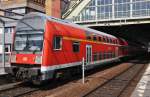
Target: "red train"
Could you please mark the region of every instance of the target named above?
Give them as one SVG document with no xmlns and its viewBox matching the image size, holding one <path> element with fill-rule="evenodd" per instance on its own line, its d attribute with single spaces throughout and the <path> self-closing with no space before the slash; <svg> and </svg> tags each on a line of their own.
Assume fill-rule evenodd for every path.
<svg viewBox="0 0 150 97">
<path fill-rule="evenodd" d="M 128 55 L 128 44 L 125 40 L 116 38 L 116 37 L 105 33 L 87 28 L 82 27 L 78 25 L 68 22 L 62 20 L 47 16 L 45 14 L 37 13 L 31 13 L 26 15 L 18 22 L 18 23 L 14 37 L 14 41 L 13 48 L 11 55 L 11 67 L 7 67 L 6 70 L 7 72 L 12 74 L 21 79 L 31 79 L 33 82 L 45 80 L 60 76 L 64 74 L 71 73 L 73 73 L 80 70 L 81 69 L 82 59 L 84 56 L 86 63 L 86 69 L 91 68 L 100 65 L 104 63 L 118 61 L 120 58 Z"/>
</svg>

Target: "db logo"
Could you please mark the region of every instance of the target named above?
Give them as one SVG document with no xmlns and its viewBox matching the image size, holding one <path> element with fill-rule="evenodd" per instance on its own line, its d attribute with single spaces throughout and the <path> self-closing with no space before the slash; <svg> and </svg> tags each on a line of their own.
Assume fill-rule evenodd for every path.
<svg viewBox="0 0 150 97">
<path fill-rule="evenodd" d="M 27 57 L 23 57 L 23 61 L 27 61 L 29 59 Z"/>
</svg>

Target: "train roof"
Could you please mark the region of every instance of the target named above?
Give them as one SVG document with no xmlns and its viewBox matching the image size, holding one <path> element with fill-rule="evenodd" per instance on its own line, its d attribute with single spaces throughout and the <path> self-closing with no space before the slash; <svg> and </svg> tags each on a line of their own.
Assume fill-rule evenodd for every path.
<svg viewBox="0 0 150 97">
<path fill-rule="evenodd" d="M 41 19 L 41 21 L 42 19 L 44 24 L 46 20 L 48 20 L 56 22 L 67 25 L 71 26 L 70 25 L 73 27 L 85 30 L 89 32 L 95 33 L 96 34 L 100 34 L 100 35 L 109 37 L 117 39 L 116 38 L 116 37 L 112 35 L 104 33 L 104 32 L 99 31 L 89 28 L 75 24 L 66 20 L 64 20 L 56 18 L 49 16 L 48 16 L 45 14 L 36 12 L 32 12 L 30 13 L 25 15 L 20 21 L 24 20 L 25 19 L 29 18 L 33 17 L 31 18 L 36 17 L 40 17 Z M 19 22 L 17 26 L 21 26 L 20 25 Z M 38 23 L 39 26 L 37 27 L 40 28 L 41 27 Z M 17 29 L 19 27 L 15 28 Z M 36 25 L 37 25 L 37 24 L 33 24 Z"/>
</svg>

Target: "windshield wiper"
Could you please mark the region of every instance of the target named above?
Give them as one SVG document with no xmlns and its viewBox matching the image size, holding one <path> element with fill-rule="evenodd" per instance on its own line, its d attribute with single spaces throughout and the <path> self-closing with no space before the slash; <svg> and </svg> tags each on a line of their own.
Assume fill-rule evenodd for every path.
<svg viewBox="0 0 150 97">
<path fill-rule="evenodd" d="M 27 51 L 28 49 L 29 51 L 30 46 L 29 45 L 29 41 L 27 39 L 26 44 L 26 45 L 23 50 Z"/>
<path fill-rule="evenodd" d="M 38 47 L 36 47 L 34 51 L 33 49 L 33 54 L 36 54 L 34 53 L 38 51 Z"/>
</svg>

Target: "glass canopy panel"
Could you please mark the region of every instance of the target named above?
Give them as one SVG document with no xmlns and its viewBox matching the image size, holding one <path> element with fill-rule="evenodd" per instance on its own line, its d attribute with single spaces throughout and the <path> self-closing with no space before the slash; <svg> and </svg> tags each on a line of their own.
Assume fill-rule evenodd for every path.
<svg viewBox="0 0 150 97">
<path fill-rule="evenodd" d="M 75 17 L 75 21 L 84 21 L 101 20 L 99 21 L 103 20 L 120 19 L 128 19 L 137 17 L 150 16 L 150 0 L 91 0 L 91 1 L 79 14 L 79 15 Z"/>
<path fill-rule="evenodd" d="M 130 0 L 114 0 L 115 4 L 114 9 L 115 14 L 115 18 L 126 18 L 130 17 Z"/>
<path fill-rule="evenodd" d="M 146 16 L 150 16 L 150 1 L 146 0 L 133 0 L 133 17 L 140 17 L 143 16 L 141 17 Z"/>
</svg>

